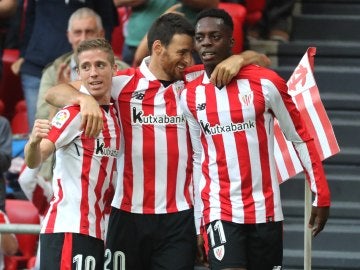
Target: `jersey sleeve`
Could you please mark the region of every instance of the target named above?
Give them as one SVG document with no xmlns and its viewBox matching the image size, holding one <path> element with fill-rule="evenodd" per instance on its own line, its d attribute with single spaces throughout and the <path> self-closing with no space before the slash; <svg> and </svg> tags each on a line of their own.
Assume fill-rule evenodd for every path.
<svg viewBox="0 0 360 270">
<path fill-rule="evenodd" d="M 69 106 L 59 111 L 52 120 L 52 127 L 49 133 L 47 138 L 55 144 L 56 150 L 68 144 L 76 138 L 82 134 L 82 130 L 80 130 L 81 124 L 81 116 L 79 110 L 80 110 L 79 106 Z"/>
<path fill-rule="evenodd" d="M 314 206 L 330 206 L 330 192 L 321 160 L 318 153 L 313 139 L 308 132 L 305 124 L 296 106 L 288 92 L 287 86 L 284 80 L 280 77 L 276 77 L 271 80 L 263 80 L 262 83 L 263 84 L 269 104 L 269 107 L 272 111 L 277 119 L 282 130 L 287 140 L 291 141 L 304 168 L 307 180 L 312 191 L 315 195 Z"/>
<path fill-rule="evenodd" d="M 202 175 L 201 166 L 202 145 L 201 144 L 201 130 L 199 125 L 197 121 L 191 112 L 188 106 L 187 99 L 187 91 L 188 90 L 184 89 L 181 94 L 180 99 L 180 105 L 183 111 L 186 118 L 189 129 L 193 152 L 193 174 L 194 196 L 194 213 L 196 230 L 197 234 L 200 234 L 200 229 L 202 218 L 202 204 L 200 188 L 200 180 Z"/>
</svg>

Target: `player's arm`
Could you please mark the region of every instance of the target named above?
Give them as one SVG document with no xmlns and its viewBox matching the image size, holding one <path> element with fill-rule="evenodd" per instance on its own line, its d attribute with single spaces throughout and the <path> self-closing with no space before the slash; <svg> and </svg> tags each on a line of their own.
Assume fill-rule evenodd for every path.
<svg viewBox="0 0 360 270">
<path fill-rule="evenodd" d="M 219 87 L 228 84 L 234 76 L 236 76 L 242 67 L 250 64 L 254 64 L 266 67 L 270 66 L 271 62 L 269 58 L 265 54 L 259 53 L 251 50 L 247 50 L 241 53 L 233 55 L 219 63 L 215 68 L 211 75 L 210 80 L 213 84 Z"/>
<path fill-rule="evenodd" d="M 197 236 L 197 251 L 196 258 L 197 262 L 203 265 L 208 266 L 207 258 L 204 245 L 204 241 L 201 229 L 202 215 L 202 210 L 201 212 L 202 204 L 200 186 L 200 180 L 202 175 L 201 164 L 202 147 L 201 142 L 201 130 L 200 126 L 195 118 L 194 118 L 187 105 L 186 98 L 186 94 L 187 90 L 184 90 L 181 94 L 180 104 L 182 108 L 188 124 L 192 147 L 193 153 L 193 169 L 194 201 L 194 213 L 195 225 Z"/>
<path fill-rule="evenodd" d="M 34 124 L 33 129 L 24 150 L 25 154 L 25 162 L 29 168 L 35 168 L 39 166 L 49 155 L 55 151 L 55 146 L 50 140 L 46 139 L 51 128 L 50 120 L 45 119 L 37 119 Z"/>
<path fill-rule="evenodd" d="M 312 210 L 308 225 L 312 230 L 313 237 L 315 236 L 323 230 L 329 217 L 330 199 L 330 191 L 321 160 L 316 148 L 314 140 L 310 135 L 303 120 L 290 95 L 288 95 L 286 83 L 281 78 L 280 83 L 275 81 L 278 91 L 273 91 L 269 90 L 270 95 L 271 108 L 279 122 L 281 128 L 287 140 L 291 141 L 297 153 L 303 167 L 306 173 L 306 179 L 309 183 L 310 188 L 315 196 L 312 206 Z M 268 89 L 272 88 L 269 84 Z M 271 92 L 275 93 L 272 96 Z"/>
<path fill-rule="evenodd" d="M 89 137 L 96 137 L 99 133 L 103 126 L 103 122 L 102 113 L 98 103 L 92 96 L 79 92 L 81 85 L 81 81 L 77 81 L 66 84 L 60 84 L 50 88 L 47 92 L 45 98 L 47 102 L 54 106 L 59 108 L 63 107 L 67 105 L 80 105 L 81 109 L 82 120 L 81 129 L 85 129 L 85 135 Z"/>
</svg>

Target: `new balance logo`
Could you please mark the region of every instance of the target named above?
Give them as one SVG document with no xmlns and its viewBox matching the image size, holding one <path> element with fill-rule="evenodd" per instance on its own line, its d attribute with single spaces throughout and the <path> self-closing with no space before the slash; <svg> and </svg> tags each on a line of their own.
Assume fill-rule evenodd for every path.
<svg viewBox="0 0 360 270">
<path fill-rule="evenodd" d="M 135 92 L 132 94 L 132 98 L 134 98 L 138 100 L 143 100 L 145 95 L 144 93 Z"/>
<path fill-rule="evenodd" d="M 199 111 L 205 110 L 206 108 L 206 103 L 200 103 L 202 104 L 197 104 L 196 110 Z"/>
</svg>

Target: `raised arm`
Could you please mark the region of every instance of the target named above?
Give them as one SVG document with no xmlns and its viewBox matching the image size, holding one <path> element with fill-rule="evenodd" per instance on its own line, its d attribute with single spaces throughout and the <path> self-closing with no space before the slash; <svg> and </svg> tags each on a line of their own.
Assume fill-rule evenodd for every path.
<svg viewBox="0 0 360 270">
<path fill-rule="evenodd" d="M 60 84 L 50 88 L 47 92 L 45 96 L 45 100 L 50 104 L 54 106 L 59 108 L 63 107 L 67 105 L 80 105 L 81 109 L 82 121 L 81 128 L 85 130 L 85 135 L 89 137 L 96 137 L 102 129 L 103 125 L 102 113 L 98 103 L 91 95 L 86 94 L 79 92 L 81 85 L 81 81 L 78 81 L 67 84 Z"/>
<path fill-rule="evenodd" d="M 35 121 L 33 129 L 30 135 L 29 140 L 25 146 L 24 153 L 25 151 L 25 162 L 29 168 L 35 168 L 39 166 L 51 153 L 55 151 L 55 147 L 53 143 L 46 139 L 51 128 L 50 120 L 44 119 L 37 119 Z"/>
</svg>

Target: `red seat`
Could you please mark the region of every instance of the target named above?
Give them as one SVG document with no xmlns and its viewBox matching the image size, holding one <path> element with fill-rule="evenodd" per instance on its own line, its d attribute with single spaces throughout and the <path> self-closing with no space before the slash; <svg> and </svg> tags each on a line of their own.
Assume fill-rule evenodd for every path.
<svg viewBox="0 0 360 270">
<path fill-rule="evenodd" d="M 20 255 L 5 256 L 5 270 L 12 270 L 23 269 L 27 268 L 28 262 L 30 260 L 36 255 L 38 243 L 39 235 L 37 234 L 15 234 L 19 244 Z M 24 200 L 10 199 L 6 199 L 6 212 L 9 219 L 10 223 L 19 224 L 40 224 L 40 220 L 38 212 L 34 205 L 30 201 Z"/>
<path fill-rule="evenodd" d="M 8 118 L 9 120 L 13 117 L 15 105 L 18 101 L 24 98 L 21 83 L 20 77 L 15 75 L 11 70 L 11 65 L 18 59 L 19 55 L 19 51 L 15 49 L 5 49 L 3 53 L 3 58 L 2 56 L 3 64 L 2 74 L 0 82 L 0 97 L 6 105 L 5 111 L 4 112 L 4 116 Z"/>
<path fill-rule="evenodd" d="M 0 115 L 4 116 L 2 115 L 4 115 L 5 107 L 4 103 L 0 98 Z"/>
<path fill-rule="evenodd" d="M 16 104 L 15 109 L 15 113 L 12 119 L 11 120 L 11 125 L 12 133 L 15 134 L 27 134 L 29 133 L 29 129 L 27 115 L 26 103 L 25 100 L 21 100 Z"/>
<path fill-rule="evenodd" d="M 229 13 L 233 20 L 234 25 L 234 29 L 233 34 L 235 42 L 233 48 L 233 53 L 237 54 L 243 51 L 244 31 L 244 24 L 246 16 L 246 9 L 243 5 L 239 4 L 233 3 L 220 2 L 218 6 L 221 9 L 223 9 Z"/>
<path fill-rule="evenodd" d="M 124 41 L 124 36 L 123 32 L 124 24 L 125 24 L 127 20 L 129 15 L 128 13 L 128 9 L 125 7 L 118 7 L 117 9 L 118 15 L 118 19 L 119 25 L 114 28 L 112 34 L 112 39 L 111 44 L 114 52 L 116 56 L 117 56 L 121 59 L 122 50 Z"/>
<path fill-rule="evenodd" d="M 246 23 L 249 25 L 253 25 L 261 19 L 264 8 L 265 8 L 266 0 L 247 0 L 246 3 L 246 8 L 247 12 L 246 19 Z"/>
</svg>

